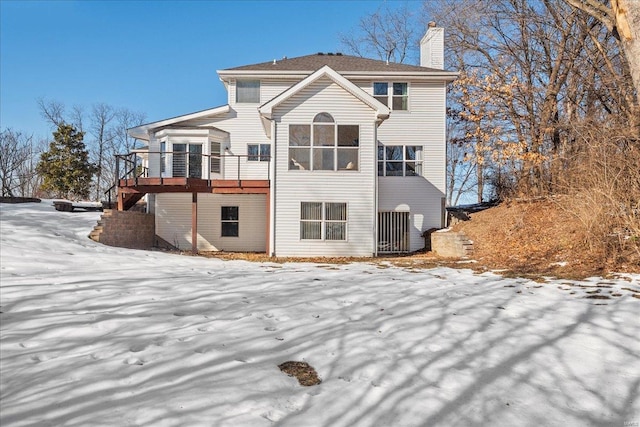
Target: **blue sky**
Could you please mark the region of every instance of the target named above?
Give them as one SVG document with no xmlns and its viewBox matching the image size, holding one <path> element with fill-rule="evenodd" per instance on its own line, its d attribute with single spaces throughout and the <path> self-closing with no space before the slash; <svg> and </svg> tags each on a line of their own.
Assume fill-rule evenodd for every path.
<svg viewBox="0 0 640 427">
<path fill-rule="evenodd" d="M 383 1 L 152 1 L 32 1 L 0 0 L 0 129 L 11 128 L 42 138 L 50 138 L 50 128 L 40 116 L 36 99 L 41 98 L 59 101 L 70 107 L 77 105 L 89 110 L 92 104 L 100 102 L 145 113 L 149 122 L 226 104 L 225 90 L 215 70 L 319 52 L 342 51 L 338 35 L 354 29 L 362 17 L 379 9 Z M 391 1 L 390 6 L 401 4 Z"/>
</svg>

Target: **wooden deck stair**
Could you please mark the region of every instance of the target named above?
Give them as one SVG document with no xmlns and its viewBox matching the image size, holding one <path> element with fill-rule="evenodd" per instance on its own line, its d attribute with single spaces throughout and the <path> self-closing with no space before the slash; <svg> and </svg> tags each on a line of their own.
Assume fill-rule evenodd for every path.
<svg viewBox="0 0 640 427">
<path fill-rule="evenodd" d="M 146 193 L 140 192 L 142 193 L 123 193 L 122 196 L 122 210 L 126 211 L 132 208 L 139 201 L 144 197 Z"/>
</svg>

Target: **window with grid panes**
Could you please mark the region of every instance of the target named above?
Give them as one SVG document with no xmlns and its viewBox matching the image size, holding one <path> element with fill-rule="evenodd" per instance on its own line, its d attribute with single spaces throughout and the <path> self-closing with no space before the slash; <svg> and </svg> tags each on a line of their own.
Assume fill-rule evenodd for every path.
<svg viewBox="0 0 640 427">
<path fill-rule="evenodd" d="M 378 176 L 422 176 L 422 164 L 423 158 L 422 154 L 423 146 L 405 145 L 392 146 L 379 144 L 378 147 Z"/>
<path fill-rule="evenodd" d="M 326 240 L 343 241 L 347 240 L 347 203 L 323 202 L 301 202 L 300 227 L 300 240 Z"/>
<path fill-rule="evenodd" d="M 320 113 L 315 116 L 311 125 L 295 124 L 289 125 L 289 170 L 301 170 L 350 171 L 357 171 L 359 167 L 359 125 L 337 125 L 331 115 L 327 113 Z"/>
</svg>

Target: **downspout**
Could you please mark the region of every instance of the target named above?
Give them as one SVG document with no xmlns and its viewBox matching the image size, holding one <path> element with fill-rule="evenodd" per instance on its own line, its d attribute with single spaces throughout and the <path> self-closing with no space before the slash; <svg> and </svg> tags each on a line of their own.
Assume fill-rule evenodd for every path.
<svg viewBox="0 0 640 427">
<path fill-rule="evenodd" d="M 373 246 L 374 244 L 373 253 L 374 257 L 378 257 L 378 240 L 377 236 L 378 228 L 378 203 L 379 199 L 378 190 L 378 178 L 377 174 L 378 166 L 378 142 L 377 135 L 379 120 L 374 121 L 374 159 L 373 178 L 374 186 L 373 184 L 374 192 L 374 209 L 373 216 L 374 220 L 373 239 Z"/>
<path fill-rule="evenodd" d="M 269 216 L 269 240 L 268 244 L 269 248 L 269 256 L 275 256 L 275 250 L 276 238 L 275 234 L 276 230 L 275 222 L 276 218 L 275 216 L 276 212 L 276 200 L 275 196 L 276 192 L 276 172 L 277 146 L 276 123 L 274 119 L 270 120 L 272 140 L 272 150 L 270 162 L 271 163 L 270 174 L 270 184 L 269 195 L 270 199 L 269 208 L 270 209 Z"/>
</svg>

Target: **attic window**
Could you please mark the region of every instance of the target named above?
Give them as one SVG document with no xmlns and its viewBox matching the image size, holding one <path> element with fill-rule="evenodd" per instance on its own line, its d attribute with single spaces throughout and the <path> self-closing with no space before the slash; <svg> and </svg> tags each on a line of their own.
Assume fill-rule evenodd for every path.
<svg viewBox="0 0 640 427">
<path fill-rule="evenodd" d="M 238 80 L 236 83 L 236 103 L 260 103 L 260 80 Z"/>
</svg>

